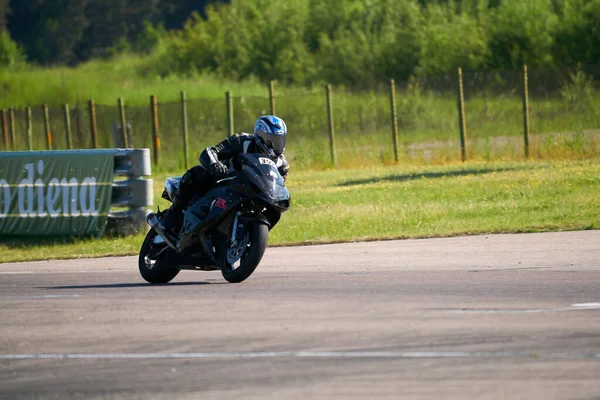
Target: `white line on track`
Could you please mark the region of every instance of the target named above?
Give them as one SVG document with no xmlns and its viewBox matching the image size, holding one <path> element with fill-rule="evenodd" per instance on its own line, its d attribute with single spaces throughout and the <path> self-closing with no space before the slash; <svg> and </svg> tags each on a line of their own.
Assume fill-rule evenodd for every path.
<svg viewBox="0 0 600 400">
<path fill-rule="evenodd" d="M 0 296 L 0 301 L 5 300 L 13 300 L 34 299 L 43 299 L 64 298 L 68 298 L 79 297 L 79 295 L 32 295 L 30 296 Z"/>
<path fill-rule="evenodd" d="M 31 271 L 0 271 L 0 274 L 33 274 L 37 272 Z"/>
<path fill-rule="evenodd" d="M 0 275 L 29 274 L 39 274 L 37 275 L 44 274 L 71 274 L 94 273 L 104 273 L 123 272 L 127 272 L 136 271 L 130 268 L 128 269 L 121 269 L 99 270 L 83 270 L 61 271 L 47 271 L 49 270 L 43 271 L 0 271 Z"/>
<path fill-rule="evenodd" d="M 600 303 L 580 303 L 576 304 L 573 304 L 569 307 L 541 309 L 469 309 L 451 310 L 450 313 L 459 314 L 516 314 L 539 313 L 558 312 L 592 310 L 600 310 Z"/>
<path fill-rule="evenodd" d="M 549 353 L 503 352 L 429 352 L 375 351 L 293 351 L 287 352 L 225 352 L 203 353 L 100 353 L 90 354 L 68 353 L 46 354 L 0 354 L 0 359 L 9 360 L 49 359 L 53 360 L 76 359 L 229 359 L 280 358 L 416 358 L 520 358 L 549 360 L 554 359 L 568 360 L 589 359 L 600 359 L 600 353 Z"/>
<path fill-rule="evenodd" d="M 600 303 L 576 303 L 578 304 L 574 304 L 570 305 L 573 307 L 590 308 L 600 308 Z"/>
</svg>

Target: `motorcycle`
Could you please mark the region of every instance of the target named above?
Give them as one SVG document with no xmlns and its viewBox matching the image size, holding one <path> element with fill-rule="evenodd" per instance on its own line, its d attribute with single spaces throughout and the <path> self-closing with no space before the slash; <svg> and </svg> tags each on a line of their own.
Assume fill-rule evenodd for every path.
<svg viewBox="0 0 600 400">
<path fill-rule="evenodd" d="M 209 271 L 220 270 L 224 279 L 231 283 L 240 283 L 252 274 L 260 262 L 267 246 L 269 232 L 278 222 L 283 212 L 290 208 L 290 193 L 284 185 L 284 180 L 272 160 L 256 153 L 238 154 L 234 163 L 238 168 L 226 177 L 216 182 L 206 195 L 200 198 L 194 198 L 185 209 L 183 223 L 176 240 L 165 233 L 158 224 L 168 211 L 159 211 L 148 214 L 147 221 L 151 228 L 148 232 L 139 252 L 139 270 L 143 278 L 150 283 L 168 283 L 182 270 L 200 270 Z M 165 186 L 162 197 L 172 202 L 180 181 L 181 177 L 166 178 Z"/>
</svg>

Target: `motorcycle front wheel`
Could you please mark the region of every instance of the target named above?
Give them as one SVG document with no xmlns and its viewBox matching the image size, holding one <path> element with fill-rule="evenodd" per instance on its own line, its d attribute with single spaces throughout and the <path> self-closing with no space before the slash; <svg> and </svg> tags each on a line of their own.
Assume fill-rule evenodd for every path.
<svg viewBox="0 0 600 400">
<path fill-rule="evenodd" d="M 268 227 L 261 223 L 253 222 L 248 225 L 248 228 L 242 240 L 234 246 L 230 244 L 221 250 L 220 255 L 220 264 L 222 275 L 229 283 L 240 283 L 249 277 L 254 271 L 260 262 L 267 246 L 268 236 Z"/>
<path fill-rule="evenodd" d="M 148 282 L 153 284 L 168 283 L 178 274 L 180 270 L 172 267 L 167 264 L 167 257 L 163 256 L 155 260 L 149 256 L 153 253 L 155 254 L 167 245 L 164 242 L 160 243 L 155 243 L 159 237 L 154 229 L 150 229 L 141 247 L 138 261 L 139 271 L 143 278 Z"/>
</svg>

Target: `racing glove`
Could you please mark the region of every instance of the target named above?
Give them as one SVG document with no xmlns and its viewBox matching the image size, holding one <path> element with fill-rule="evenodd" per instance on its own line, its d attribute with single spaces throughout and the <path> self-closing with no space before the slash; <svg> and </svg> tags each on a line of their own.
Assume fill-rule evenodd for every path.
<svg viewBox="0 0 600 400">
<path fill-rule="evenodd" d="M 222 179 L 227 176 L 228 172 L 228 168 L 221 162 L 220 161 L 214 163 L 209 166 L 209 172 L 214 179 L 218 180 Z"/>
</svg>

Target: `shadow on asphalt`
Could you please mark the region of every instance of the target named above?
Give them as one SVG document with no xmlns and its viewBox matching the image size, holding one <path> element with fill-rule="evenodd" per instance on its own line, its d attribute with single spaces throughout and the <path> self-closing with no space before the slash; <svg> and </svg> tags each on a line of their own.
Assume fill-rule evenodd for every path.
<svg viewBox="0 0 600 400">
<path fill-rule="evenodd" d="M 520 166 L 515 166 L 515 167 L 466 169 L 462 170 L 441 172 L 435 172 L 417 173 L 393 175 L 377 178 L 371 178 L 347 181 L 338 184 L 335 186 L 349 186 L 367 184 L 372 184 L 382 182 L 399 182 L 423 179 L 434 179 L 448 177 L 454 177 L 472 175 L 480 175 L 498 172 L 506 172 L 526 169 L 530 169 L 532 167 Z"/>
<path fill-rule="evenodd" d="M 88 285 L 63 286 L 47 287 L 37 287 L 40 289 L 54 290 L 71 289 L 84 289 L 113 288 L 121 288 L 144 287 L 149 287 L 172 286 L 186 286 L 207 285 L 224 284 L 228 282 L 209 282 L 203 281 L 201 282 L 179 282 L 163 284 L 135 283 L 110 284 Z"/>
</svg>

